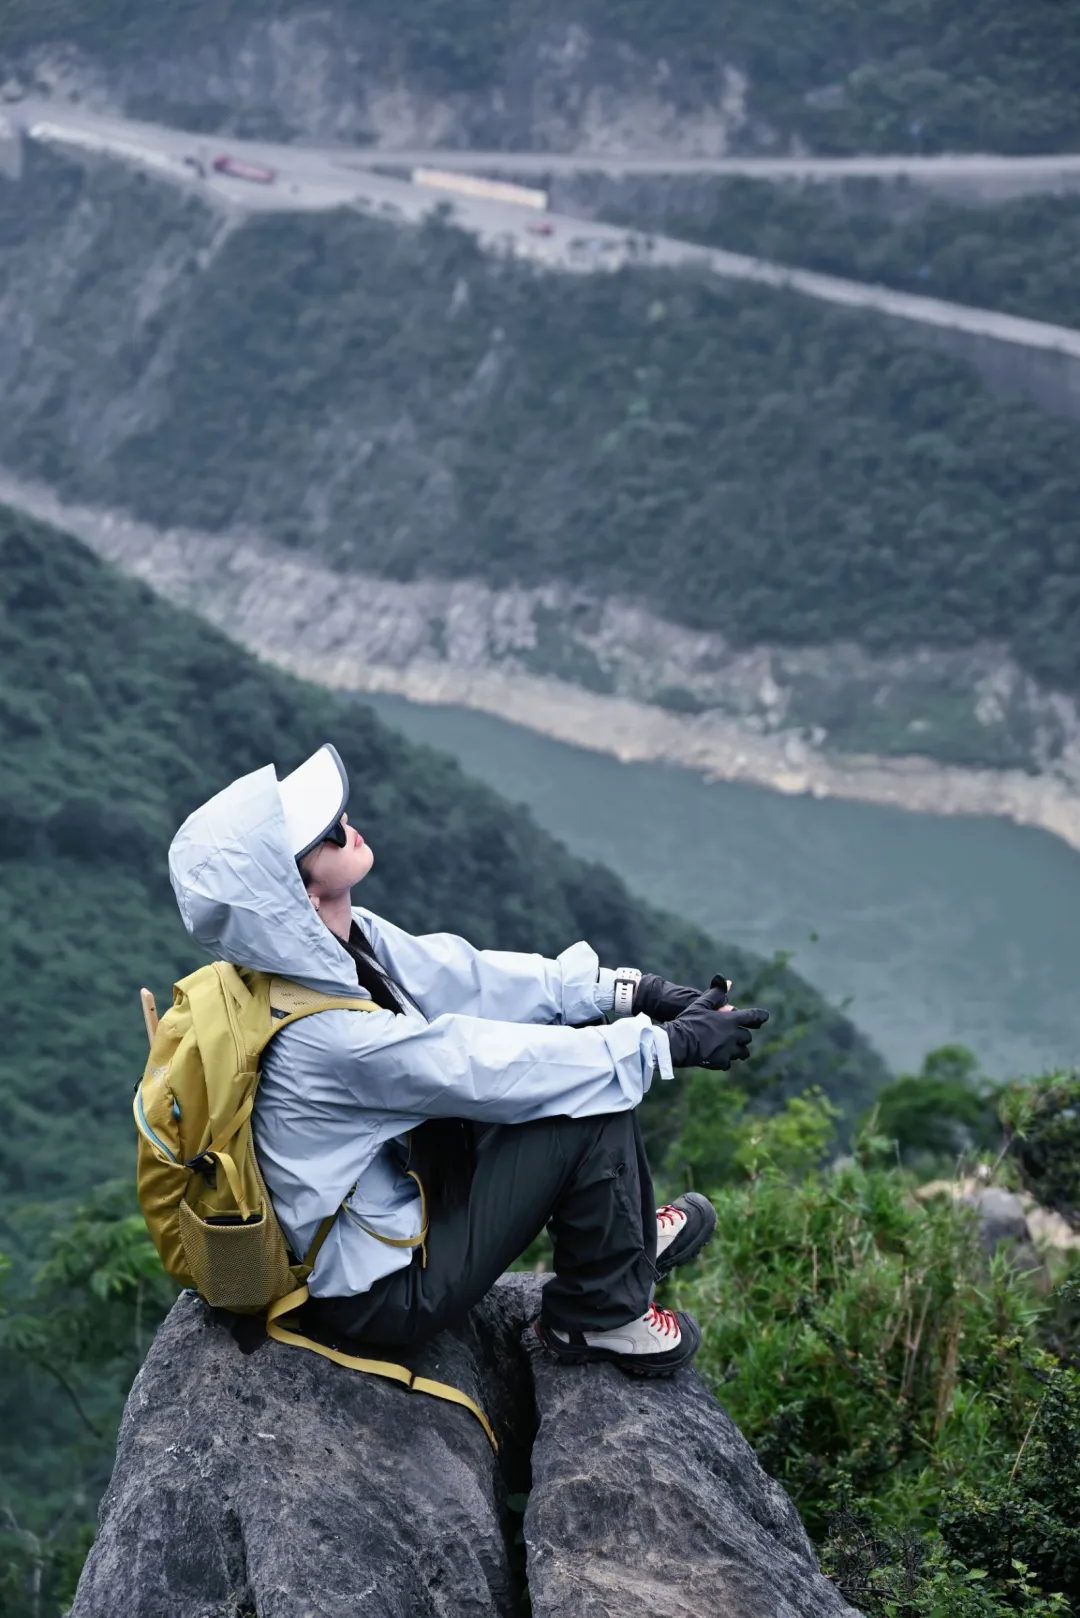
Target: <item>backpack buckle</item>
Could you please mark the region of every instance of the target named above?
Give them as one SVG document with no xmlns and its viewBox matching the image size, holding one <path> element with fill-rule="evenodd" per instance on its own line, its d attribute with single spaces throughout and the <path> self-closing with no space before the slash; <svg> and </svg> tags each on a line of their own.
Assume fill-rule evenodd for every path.
<svg viewBox="0 0 1080 1618">
<path fill-rule="evenodd" d="M 190 1170 L 201 1174 L 209 1187 L 216 1187 L 216 1160 L 205 1151 L 190 1159 L 186 1161 L 184 1166 Z"/>
</svg>

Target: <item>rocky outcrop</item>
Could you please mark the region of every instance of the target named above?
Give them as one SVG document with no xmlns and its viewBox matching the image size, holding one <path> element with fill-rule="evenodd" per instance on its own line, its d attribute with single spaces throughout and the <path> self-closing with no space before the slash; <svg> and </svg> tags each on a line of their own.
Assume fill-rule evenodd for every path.
<svg viewBox="0 0 1080 1618">
<path fill-rule="evenodd" d="M 80 1581 L 73 1618 L 248 1618 L 273 1612 L 275 1618 L 425 1618 L 459 1613 L 470 1618 L 502 1618 L 514 1611 L 514 1592 L 500 1511 L 504 1497 L 492 1448 L 476 1420 L 455 1406 L 405 1393 L 388 1382 L 339 1370 L 318 1357 L 266 1340 L 246 1354 L 223 1320 L 190 1293 L 177 1301 L 132 1388 L 119 1437 L 114 1475 L 101 1507 L 99 1535 Z M 423 1367 L 430 1374 L 478 1393 L 477 1365 L 464 1340 L 446 1338 Z"/>
<path fill-rule="evenodd" d="M 538 1281 L 508 1275 L 458 1333 L 443 1334 L 411 1362 L 414 1369 L 463 1389 L 486 1409 L 501 1440 L 498 1461 L 479 1423 L 466 1411 L 266 1339 L 252 1322 L 234 1322 L 185 1293 L 166 1320 L 131 1391 L 122 1423 L 113 1478 L 102 1502 L 98 1537 L 80 1580 L 73 1618 L 314 1618 L 506 1618 L 521 1612 L 526 1577 L 534 1618 L 611 1618 L 646 1609 L 657 1618 L 837 1618 L 853 1612 L 819 1572 L 794 1507 L 692 1371 L 661 1384 L 641 1384 L 608 1367 L 565 1368 L 548 1364 L 528 1325 L 538 1306 Z M 516 1496 L 527 1494 L 532 1471 L 521 1552 Z"/>
<path fill-rule="evenodd" d="M 1016 1194 L 997 1186 L 975 1186 L 960 1199 L 975 1211 L 978 1218 L 980 1241 L 985 1251 L 992 1256 L 1002 1244 L 1030 1243 L 1030 1233 L 1021 1200 Z"/>
<path fill-rule="evenodd" d="M 1048 1285 L 1050 1273 L 1047 1269 L 1044 1254 L 1053 1249 L 1062 1252 L 1080 1247 L 1080 1236 L 1056 1210 L 1041 1206 L 1029 1192 L 1016 1192 L 988 1183 L 975 1175 L 958 1180 L 935 1180 L 922 1185 L 916 1194 L 923 1201 L 937 1195 L 946 1195 L 971 1209 L 975 1215 L 980 1243 L 988 1259 L 1003 1251 L 1014 1268 L 1037 1275 Z"/>
<path fill-rule="evenodd" d="M 148 50 L 146 28 L 130 50 L 86 44 L 44 46 L 8 63 L 11 85 L 98 108 L 266 137 L 300 136 L 399 147 L 433 146 L 528 149 L 616 154 L 634 150 L 717 157 L 734 145 L 774 145 L 773 131 L 748 113 L 746 76 L 718 57 L 683 62 L 669 51 L 662 58 L 568 21 L 553 21 L 528 31 L 505 53 L 480 21 L 468 43 L 475 62 L 491 64 L 465 87 L 443 72 L 426 70 L 408 45 L 408 32 L 380 26 L 359 7 L 336 4 L 299 7 L 289 16 L 219 26 L 199 37 L 166 30 Z M 471 23 L 461 18 L 459 28 L 464 42 Z"/>
<path fill-rule="evenodd" d="M 528 1345 L 540 1423 L 533 1450 L 532 1487 L 524 1522 L 532 1612 L 550 1618 L 619 1618 L 638 1611 L 656 1618 L 812 1618 L 839 1618 L 854 1611 L 819 1573 L 797 1510 L 781 1486 L 764 1474 L 747 1442 L 696 1374 L 688 1373 L 666 1382 L 641 1384 L 610 1366 L 593 1365 L 574 1372 L 551 1362 L 535 1340 Z"/>
<path fill-rule="evenodd" d="M 1033 1241 L 1023 1202 L 1017 1194 L 997 1186 L 981 1186 L 974 1188 L 960 1200 L 976 1212 L 981 1244 L 988 1257 L 993 1257 L 999 1250 L 1004 1251 L 1013 1267 L 1020 1271 L 1037 1274 L 1044 1271 L 1044 1265 Z"/>
</svg>

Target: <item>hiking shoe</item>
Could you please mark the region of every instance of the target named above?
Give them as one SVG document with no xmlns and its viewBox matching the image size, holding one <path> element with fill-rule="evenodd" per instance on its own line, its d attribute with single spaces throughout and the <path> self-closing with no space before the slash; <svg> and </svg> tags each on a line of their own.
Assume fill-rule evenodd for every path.
<svg viewBox="0 0 1080 1618">
<path fill-rule="evenodd" d="M 717 1221 L 716 1211 L 710 1201 L 702 1194 L 692 1191 L 657 1209 L 657 1245 L 656 1266 L 660 1276 L 665 1276 L 674 1268 L 688 1262 L 700 1253 L 714 1233 Z"/>
<path fill-rule="evenodd" d="M 633 1375 L 650 1378 L 666 1377 L 692 1361 L 700 1345 L 700 1330 L 694 1317 L 685 1312 L 661 1309 L 654 1302 L 643 1316 L 623 1326 L 607 1331 L 563 1332 L 537 1319 L 535 1326 L 536 1335 L 547 1350 L 564 1363 L 573 1364 L 608 1362 Z"/>
</svg>

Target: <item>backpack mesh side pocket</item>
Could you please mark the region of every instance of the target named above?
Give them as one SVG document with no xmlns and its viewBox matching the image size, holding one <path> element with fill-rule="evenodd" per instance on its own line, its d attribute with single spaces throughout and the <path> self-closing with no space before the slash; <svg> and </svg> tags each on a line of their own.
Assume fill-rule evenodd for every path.
<svg viewBox="0 0 1080 1618">
<path fill-rule="evenodd" d="M 278 1222 L 267 1197 L 261 1213 L 244 1222 L 239 1214 L 201 1218 L 185 1199 L 179 1203 L 180 1234 L 188 1267 L 200 1295 L 212 1306 L 239 1311 L 261 1310 L 293 1288 L 285 1242 Z"/>
</svg>

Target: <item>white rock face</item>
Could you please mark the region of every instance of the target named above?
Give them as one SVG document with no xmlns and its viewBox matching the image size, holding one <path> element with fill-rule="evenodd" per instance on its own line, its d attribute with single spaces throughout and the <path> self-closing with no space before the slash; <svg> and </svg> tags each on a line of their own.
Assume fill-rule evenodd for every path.
<svg viewBox="0 0 1080 1618">
<path fill-rule="evenodd" d="M 0 176 L 14 181 L 21 177 L 23 156 L 21 133 L 11 119 L 0 113 Z"/>
<path fill-rule="evenodd" d="M 835 752 L 824 727 L 791 724 L 791 710 L 808 680 L 879 680 L 882 690 L 901 677 L 956 676 L 960 655 L 924 651 L 876 661 L 853 645 L 796 651 L 765 646 L 735 651 L 720 636 L 689 632 L 627 602 L 597 600 L 564 587 L 494 590 L 476 581 L 424 580 L 408 583 L 334 570 L 253 534 L 215 535 L 180 529 L 157 530 L 117 513 L 62 504 L 46 490 L 0 473 L 0 501 L 65 529 L 178 604 L 187 604 L 257 654 L 308 679 L 350 691 L 389 691 L 414 700 L 478 708 L 550 736 L 630 761 L 664 761 L 695 769 L 713 779 L 742 780 L 784 792 L 853 799 L 942 814 L 998 815 L 1048 830 L 1080 849 L 1080 718 L 1075 703 L 1060 694 L 1046 694 L 991 647 L 965 654 L 975 704 L 985 678 L 1044 718 L 1044 745 L 1056 723 L 1054 754 L 1041 770 L 964 768 L 913 755 L 890 757 Z M 657 703 L 677 690 L 700 700 L 700 712 L 678 712 Z M 552 660 L 575 672 L 576 682 L 549 671 Z M 552 651 L 551 623 L 565 632 Z"/>
</svg>

